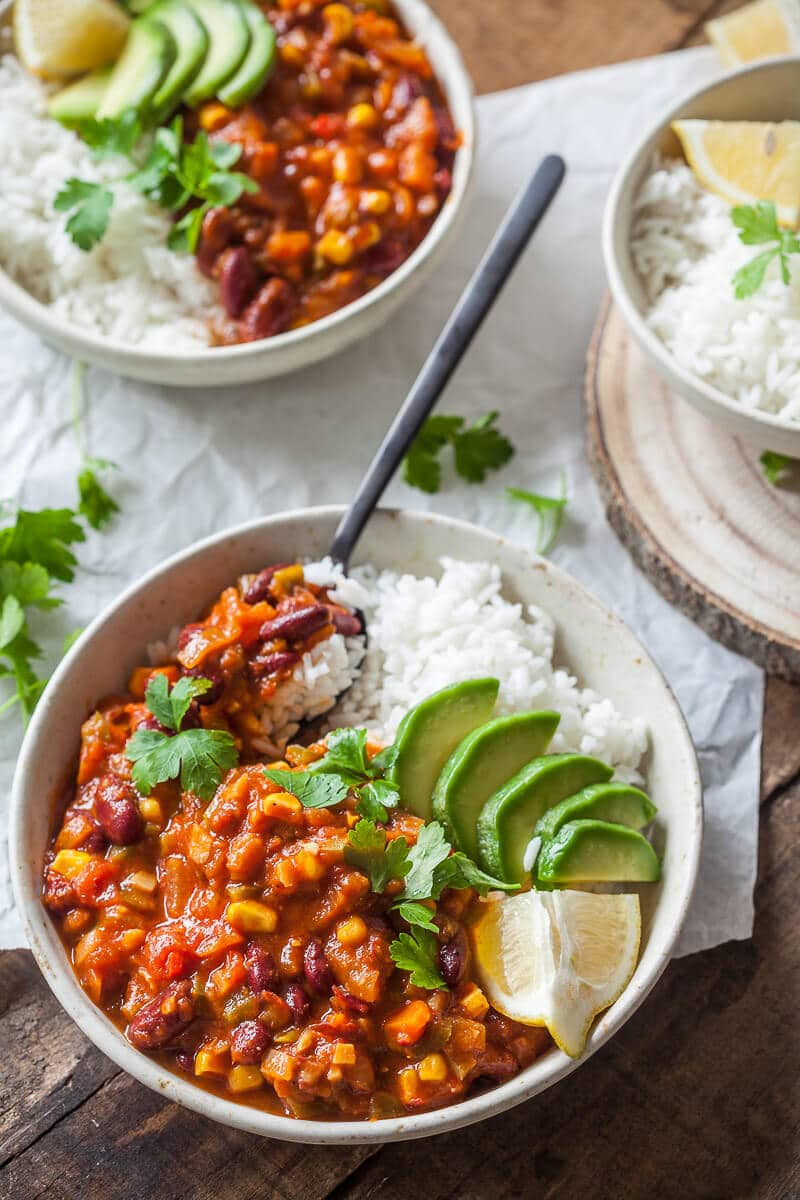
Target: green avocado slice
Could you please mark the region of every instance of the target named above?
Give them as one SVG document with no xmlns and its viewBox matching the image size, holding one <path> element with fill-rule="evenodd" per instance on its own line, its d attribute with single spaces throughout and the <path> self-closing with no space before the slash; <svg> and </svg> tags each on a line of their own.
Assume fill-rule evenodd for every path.
<svg viewBox="0 0 800 1200">
<path fill-rule="evenodd" d="M 650 843 L 642 834 L 628 826 L 596 820 L 574 820 L 564 824 L 554 838 L 544 843 L 539 853 L 536 868 L 538 881 L 545 884 L 566 884 L 578 882 L 656 882 L 660 877 L 660 863 Z"/>
<path fill-rule="evenodd" d="M 536 823 L 548 808 L 589 785 L 608 781 L 613 774 L 613 769 L 593 757 L 577 754 L 562 754 L 536 758 L 526 765 L 485 803 L 478 818 L 477 833 L 479 861 L 484 870 L 510 883 L 522 883 L 527 876 L 523 860 Z"/>
<path fill-rule="evenodd" d="M 251 39 L 248 25 L 238 3 L 233 0 L 185 0 L 206 29 L 210 39 L 210 46 L 203 65 L 183 95 L 183 101 L 193 107 L 216 95 L 221 87 L 236 73 L 242 64 L 248 51 Z"/>
<path fill-rule="evenodd" d="M 449 757 L 437 781 L 433 796 L 433 816 L 444 824 L 454 844 L 472 858 L 477 859 L 477 823 L 480 812 L 486 801 L 525 764 L 546 750 L 560 719 L 556 712 L 536 711 L 495 718 L 474 730 L 463 739 Z"/>
<path fill-rule="evenodd" d="M 113 67 L 107 67 L 89 73 L 51 96 L 48 102 L 48 111 L 51 116 L 66 126 L 77 126 L 82 120 L 94 118 L 106 92 Z"/>
<path fill-rule="evenodd" d="M 169 29 L 175 40 L 178 52 L 175 60 L 153 98 L 153 108 L 160 122 L 168 117 L 191 82 L 197 75 L 206 59 L 210 44 L 207 30 L 195 13 L 183 0 L 158 0 L 148 11 L 148 17 L 157 19 Z"/>
<path fill-rule="evenodd" d="M 453 750 L 471 730 L 485 723 L 491 714 L 499 689 L 499 681 L 493 677 L 464 681 L 440 690 L 424 699 L 406 713 L 397 730 L 390 763 L 385 777 L 398 786 L 401 806 L 426 820 L 431 818 L 433 791 L 442 769 Z"/>
<path fill-rule="evenodd" d="M 644 792 L 637 788 L 619 781 L 591 785 L 548 809 L 535 826 L 534 834 L 545 839 L 553 838 L 566 822 L 578 819 L 591 819 L 605 821 L 640 829 L 649 824 L 656 815 L 657 809 Z"/>
<path fill-rule="evenodd" d="M 248 0 L 244 0 L 241 6 L 243 15 L 250 31 L 251 40 L 249 49 L 242 63 L 234 75 L 219 89 L 218 98 L 230 108 L 238 108 L 261 89 L 272 69 L 275 60 L 276 38 L 273 27 L 260 10 Z"/>
<path fill-rule="evenodd" d="M 117 118 L 130 108 L 143 115 L 148 111 L 156 94 L 177 56 L 177 45 L 168 27 L 148 16 L 138 18 L 132 22 L 124 49 L 113 69 L 106 89 L 96 114 L 97 119 Z"/>
</svg>

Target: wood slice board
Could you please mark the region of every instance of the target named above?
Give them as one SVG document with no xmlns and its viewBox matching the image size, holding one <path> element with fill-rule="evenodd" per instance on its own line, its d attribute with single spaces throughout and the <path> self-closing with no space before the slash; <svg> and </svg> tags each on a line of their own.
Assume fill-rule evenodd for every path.
<svg viewBox="0 0 800 1200">
<path fill-rule="evenodd" d="M 588 457 L 605 505 L 609 522 L 640 568 L 666 599 L 698 623 L 708 634 L 777 675 L 800 682 L 800 467 L 780 489 L 766 482 L 759 463 L 759 452 L 708 420 L 670 390 L 640 352 L 609 297 L 600 311 L 588 355 L 585 392 Z"/>
</svg>

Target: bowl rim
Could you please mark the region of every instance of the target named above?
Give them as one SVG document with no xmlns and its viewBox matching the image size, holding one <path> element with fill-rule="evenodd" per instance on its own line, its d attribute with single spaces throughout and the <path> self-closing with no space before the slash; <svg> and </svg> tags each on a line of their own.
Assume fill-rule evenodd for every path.
<svg viewBox="0 0 800 1200">
<path fill-rule="evenodd" d="M 325 335 L 335 335 L 339 328 L 392 296 L 423 266 L 447 239 L 462 212 L 474 174 L 476 137 L 475 89 L 459 48 L 445 25 L 426 0 L 393 0 L 404 20 L 420 30 L 416 34 L 425 49 L 432 33 L 441 45 L 444 61 L 433 72 L 451 106 L 456 103 L 464 108 L 457 127 L 462 139 L 456 154 L 452 188 L 428 232 L 405 261 L 374 288 L 334 312 L 308 324 L 265 339 L 225 346 L 154 348 L 97 333 L 55 314 L 50 305 L 44 304 L 0 265 L 0 305 L 13 317 L 42 338 L 67 341 L 96 355 L 108 354 L 147 363 L 149 367 L 202 367 L 211 360 L 216 364 L 234 364 L 261 356 L 286 352 Z M 0 6 L 0 26 L 8 19 L 8 12 Z"/>
<path fill-rule="evenodd" d="M 46 933 L 53 928 L 25 861 L 26 776 L 46 733 L 49 698 L 55 695 L 83 648 L 118 610 L 132 603 L 159 576 L 229 540 L 239 539 L 284 523 L 339 517 L 345 510 L 343 505 L 327 505 L 286 511 L 240 524 L 199 540 L 161 562 L 128 587 L 94 618 L 59 664 L 47 686 L 24 737 L 12 783 L 9 840 L 12 888 L 29 946 L 44 977 L 60 1004 L 96 1046 L 123 1070 L 164 1097 L 225 1125 L 263 1136 L 303 1143 L 351 1145 L 408 1140 L 454 1130 L 494 1116 L 536 1095 L 574 1071 L 613 1036 L 635 1012 L 663 973 L 685 920 L 697 881 L 703 828 L 702 787 L 696 753 L 686 722 L 671 687 L 654 661 L 627 625 L 567 572 L 502 535 L 460 519 L 418 510 L 378 508 L 382 517 L 407 519 L 416 524 L 433 524 L 464 533 L 486 548 L 501 546 L 521 562 L 543 571 L 560 587 L 568 589 L 631 642 L 638 656 L 657 674 L 685 742 L 687 773 L 687 822 L 691 824 L 684 865 L 685 887 L 650 967 L 642 978 L 632 980 L 615 1003 L 592 1029 L 583 1055 L 574 1060 L 554 1047 L 511 1080 L 449 1106 L 422 1114 L 371 1121 L 318 1121 L 289 1118 L 223 1099 L 172 1073 L 128 1043 L 120 1032 L 84 994 L 63 952 L 51 952 Z"/>
<path fill-rule="evenodd" d="M 659 367 L 664 376 L 678 379 L 686 392 L 697 391 L 711 404 L 721 407 L 739 421 L 750 421 L 776 431 L 800 434 L 800 425 L 777 414 L 745 407 L 727 394 L 681 365 L 660 338 L 650 329 L 624 281 L 615 246 L 621 220 L 621 199 L 638 165 L 638 161 L 648 144 L 665 131 L 681 109 L 701 101 L 706 94 L 735 79 L 751 74 L 766 72 L 779 65 L 800 67 L 800 53 L 771 56 L 726 72 L 716 79 L 684 93 L 646 127 L 645 131 L 627 154 L 615 173 L 604 207 L 601 238 L 604 263 L 613 300 L 620 310 L 626 323 L 640 344 Z M 627 230 L 627 242 L 630 243 L 630 223 Z"/>
</svg>

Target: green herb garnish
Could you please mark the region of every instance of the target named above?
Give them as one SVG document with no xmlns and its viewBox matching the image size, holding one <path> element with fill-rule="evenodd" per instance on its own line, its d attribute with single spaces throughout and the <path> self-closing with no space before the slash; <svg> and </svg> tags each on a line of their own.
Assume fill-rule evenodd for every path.
<svg viewBox="0 0 800 1200">
<path fill-rule="evenodd" d="M 78 510 L 95 530 L 103 528 L 120 509 L 118 504 L 102 485 L 98 477 L 103 472 L 118 469 L 116 463 L 89 455 L 84 430 L 84 416 L 87 405 L 84 383 L 85 379 L 85 364 L 75 360 L 73 364 L 71 387 L 72 424 L 76 441 L 81 454 L 81 465 L 77 479 L 79 498 Z"/>
<path fill-rule="evenodd" d="M 387 840 L 386 831 L 377 827 L 374 821 L 363 817 L 350 831 L 344 853 L 345 861 L 368 876 L 373 892 L 382 893 L 390 881 L 401 879 L 410 871 L 409 849 L 404 837 Z"/>
<path fill-rule="evenodd" d="M 764 451 L 760 457 L 760 463 L 765 477 L 772 486 L 780 486 L 785 480 L 796 460 L 782 454 L 771 451 Z"/>
<path fill-rule="evenodd" d="M 771 243 L 768 248 L 738 270 L 732 278 L 736 299 L 743 299 L 753 295 L 762 285 L 768 268 L 775 259 L 779 261 L 782 280 L 785 285 L 789 285 L 791 278 L 789 264 L 789 256 L 800 252 L 800 238 L 792 231 L 783 229 L 779 226 L 775 204 L 770 201 L 760 201 L 754 205 L 740 205 L 731 209 L 731 218 L 738 231 L 739 240 L 746 245 L 759 245 Z"/>
<path fill-rule="evenodd" d="M 56 196 L 53 203 L 56 210 L 70 213 L 65 228 L 75 245 L 83 251 L 89 251 L 102 239 L 108 228 L 114 198 L 111 189 L 104 184 L 86 181 L 73 177 L 68 179 Z"/>
<path fill-rule="evenodd" d="M 139 116 L 135 109 L 128 109 L 117 118 L 108 118 L 100 120 L 89 118 L 82 119 L 78 124 L 77 131 L 82 139 L 92 150 L 93 156 L 98 159 L 117 156 L 130 157 L 145 131 Z"/>
<path fill-rule="evenodd" d="M 431 494 L 438 492 L 441 484 L 441 451 L 449 444 L 453 449 L 455 471 L 467 482 L 482 483 L 489 471 L 499 469 L 512 457 L 514 450 L 511 442 L 495 427 L 499 412 L 493 411 L 477 419 L 467 426 L 463 417 L 436 414 L 428 418 L 412 444 L 403 462 L 403 478 L 409 485 Z"/>
<path fill-rule="evenodd" d="M 537 554 L 546 555 L 552 549 L 558 538 L 568 502 L 564 469 L 560 473 L 560 497 L 550 497 L 515 487 L 506 487 L 506 493 L 511 499 L 523 502 L 533 508 L 538 517 L 538 526 L 536 548 Z"/>
<path fill-rule="evenodd" d="M 439 946 L 435 935 L 426 928 L 416 927 L 409 933 L 401 933 L 390 945 L 390 956 L 397 967 L 409 971 L 411 984 L 428 990 L 437 990 L 447 987 L 438 967 Z"/>
<path fill-rule="evenodd" d="M 171 689 L 165 675 L 155 675 L 150 679 L 144 696 L 149 712 L 172 733 L 155 730 L 137 730 L 128 741 L 125 750 L 126 757 L 133 763 L 132 780 L 141 794 L 148 795 L 157 784 L 179 777 L 182 789 L 193 792 L 202 800 L 209 800 L 219 785 L 225 772 L 238 764 L 238 753 L 232 735 L 227 731 L 196 728 L 181 730 L 181 726 L 193 698 L 206 692 L 211 685 L 208 679 L 183 676 Z"/>
<path fill-rule="evenodd" d="M 349 791 L 349 784 L 340 777 L 332 774 L 316 774 L 309 772 L 299 772 L 268 768 L 264 770 L 264 774 L 268 779 L 296 797 L 305 808 L 326 808 L 340 803 L 346 798 Z"/>
</svg>

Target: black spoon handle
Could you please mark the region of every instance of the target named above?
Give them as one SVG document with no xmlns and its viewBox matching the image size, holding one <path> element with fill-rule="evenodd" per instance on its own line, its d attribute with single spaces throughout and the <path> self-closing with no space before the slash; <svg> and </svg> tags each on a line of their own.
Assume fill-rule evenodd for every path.
<svg viewBox="0 0 800 1200">
<path fill-rule="evenodd" d="M 529 182 L 512 205 L 462 295 L 379 448 L 351 504 L 339 523 L 330 551 L 331 558 L 347 567 L 350 557 L 366 523 L 426 418 L 441 394 L 556 194 L 564 177 L 565 165 L 560 157 L 553 155 L 544 158 Z"/>
</svg>

